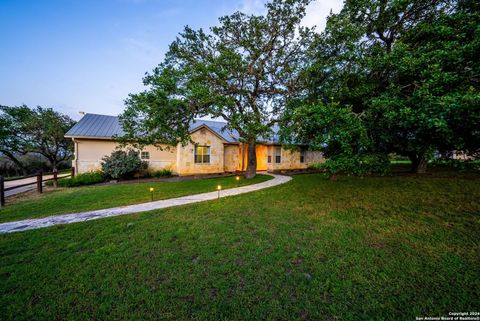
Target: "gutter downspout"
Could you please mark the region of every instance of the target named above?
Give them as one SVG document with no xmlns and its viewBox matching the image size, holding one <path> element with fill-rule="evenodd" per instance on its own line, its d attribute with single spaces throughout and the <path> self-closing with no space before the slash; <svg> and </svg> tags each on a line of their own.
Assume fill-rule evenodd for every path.
<svg viewBox="0 0 480 321">
<path fill-rule="evenodd" d="M 72 140 L 74 144 L 74 152 L 75 156 L 74 161 L 75 167 L 74 165 L 75 169 L 75 171 L 78 175 L 78 143 L 72 136 Z"/>
</svg>

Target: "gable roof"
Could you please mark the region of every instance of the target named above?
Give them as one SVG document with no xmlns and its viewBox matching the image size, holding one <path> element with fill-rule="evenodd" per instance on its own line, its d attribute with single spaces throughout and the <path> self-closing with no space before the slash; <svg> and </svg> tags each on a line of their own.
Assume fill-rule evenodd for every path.
<svg viewBox="0 0 480 321">
<path fill-rule="evenodd" d="M 64 136 L 68 138 L 75 137 L 80 137 L 102 139 L 110 139 L 115 136 L 123 136 L 124 132 L 120 123 L 118 117 L 114 116 L 103 115 L 97 114 L 85 114 Z"/>
<path fill-rule="evenodd" d="M 120 122 L 117 116 L 113 116 L 96 114 L 85 114 L 64 136 L 68 138 L 79 138 L 102 139 L 111 139 L 115 136 L 122 136 L 125 134 L 123 130 Z M 228 143 L 239 143 L 239 135 L 237 131 L 233 130 L 229 130 L 225 128 L 227 124 L 226 122 L 197 119 L 190 123 L 189 129 L 191 133 L 205 126 L 218 136 Z M 268 143 L 278 143 L 277 127 L 275 125 L 273 139 L 273 140 Z"/>
</svg>

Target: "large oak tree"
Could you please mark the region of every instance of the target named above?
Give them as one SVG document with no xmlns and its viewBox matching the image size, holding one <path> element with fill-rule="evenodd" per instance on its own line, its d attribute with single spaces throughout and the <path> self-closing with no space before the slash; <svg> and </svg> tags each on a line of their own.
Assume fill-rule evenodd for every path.
<svg viewBox="0 0 480 321">
<path fill-rule="evenodd" d="M 166 144 L 175 145 L 179 142 L 184 144 L 191 140 L 188 132 L 189 124 L 194 118 L 207 116 L 223 118 L 227 123 L 226 127 L 239 133 L 241 142 L 248 144 L 248 162 L 246 172 L 247 179 L 256 175 L 256 143 L 259 138 L 268 139 L 272 133 L 272 126 L 277 123 L 283 112 L 287 101 L 302 94 L 302 88 L 299 77 L 305 62 L 305 54 L 311 42 L 313 34 L 312 30 L 301 26 L 300 23 L 305 14 L 305 8 L 309 0 L 274 0 L 266 5 L 266 15 L 249 15 L 239 12 L 219 18 L 219 25 L 213 27 L 207 32 L 187 27 L 170 46 L 164 61 L 143 79 L 148 89 L 138 94 L 132 94 L 126 101 L 126 109 L 120 118 L 126 134 L 122 139 L 139 144 Z"/>
<path fill-rule="evenodd" d="M 473 153 L 479 150 L 479 99 L 479 79 L 480 65 L 477 56 L 480 49 L 478 4 L 473 1 L 458 1 L 415 0 L 409 1 L 385 0 L 347 0 L 341 12 L 330 16 L 324 33 L 319 36 L 312 48 L 311 62 L 307 74 L 309 95 L 304 104 L 311 107 L 288 111 L 289 119 L 285 119 L 287 133 L 305 133 L 299 140 L 326 137 L 322 142 L 323 148 L 328 147 L 334 135 L 328 135 L 329 129 L 324 122 L 309 118 L 307 113 L 321 114 L 333 99 L 343 111 L 337 114 L 353 113 L 348 118 L 360 120 L 369 142 L 359 149 L 362 153 L 388 153 L 393 152 L 409 157 L 412 161 L 412 170 L 421 173 L 426 171 L 426 159 L 436 151 L 462 150 Z M 356 125 L 350 129 L 342 126 L 346 138 L 357 130 Z M 352 153 L 352 148 L 337 150 L 339 154 Z M 325 135 L 319 136 L 315 134 L 325 131 Z"/>
</svg>

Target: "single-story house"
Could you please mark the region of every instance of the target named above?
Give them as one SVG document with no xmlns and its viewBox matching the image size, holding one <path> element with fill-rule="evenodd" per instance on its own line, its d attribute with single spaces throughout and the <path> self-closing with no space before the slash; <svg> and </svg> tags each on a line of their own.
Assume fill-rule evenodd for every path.
<svg viewBox="0 0 480 321">
<path fill-rule="evenodd" d="M 194 144 L 189 143 L 185 146 L 178 145 L 173 147 L 160 149 L 154 146 L 146 146 L 140 152 L 140 158 L 148 162 L 150 170 L 171 169 L 175 174 L 184 175 L 232 172 L 245 170 L 247 165 L 247 146 L 239 141 L 238 133 L 224 129 L 226 123 L 217 121 L 203 120 L 198 119 L 190 124 L 190 133 Z M 114 138 L 123 135 L 122 126 L 116 116 L 89 114 L 84 115 L 81 120 L 68 131 L 64 137 L 73 139 L 75 156 L 72 164 L 78 174 L 100 169 L 103 156 L 110 155 L 119 145 Z M 273 135 L 273 139 L 269 141 L 259 142 L 256 148 L 257 160 L 257 170 L 265 170 L 269 171 L 278 170 L 307 168 L 310 164 L 324 161 L 322 153 L 305 149 L 294 151 L 284 149 L 278 141 L 277 135 Z"/>
</svg>

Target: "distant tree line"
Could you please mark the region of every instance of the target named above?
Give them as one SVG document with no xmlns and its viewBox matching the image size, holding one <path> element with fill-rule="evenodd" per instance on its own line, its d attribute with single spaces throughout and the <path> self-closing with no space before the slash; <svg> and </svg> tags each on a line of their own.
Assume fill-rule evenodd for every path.
<svg viewBox="0 0 480 321">
<path fill-rule="evenodd" d="M 325 152 L 328 169 L 357 173 L 383 171 L 389 164 L 387 155 L 393 153 L 411 159 L 413 172 L 425 173 L 428 160 L 436 154 L 448 154 L 455 150 L 475 157 L 480 149 L 480 22 L 479 2 L 468 0 L 453 1 L 445 0 L 345 0 L 341 13 L 329 15 L 325 31 L 319 34 L 300 24 L 310 0 L 274 0 L 266 5 L 266 14 L 262 16 L 250 15 L 239 12 L 219 18 L 219 24 L 207 32 L 187 27 L 171 45 L 164 61 L 144 78 L 146 91 L 129 96 L 121 119 L 127 134 L 124 139 L 145 144 L 189 142 L 188 123 L 196 117 L 209 116 L 224 118 L 228 123 L 226 127 L 239 133 L 241 141 L 248 144 L 247 178 L 254 176 L 256 164 L 255 146 L 259 138 L 266 140 L 272 137 L 272 125 L 280 125 L 280 137 L 285 145 L 294 148 L 300 143 Z"/>
<path fill-rule="evenodd" d="M 0 175 L 26 175 L 41 170 L 55 170 L 60 167 L 70 166 L 67 162 L 72 159 L 73 153 L 73 144 L 71 140 L 64 137 L 65 133 L 76 123 L 68 116 L 60 113 L 50 108 L 45 108 L 41 107 L 31 108 L 23 105 L 14 107 L 4 106 L 0 106 Z"/>
</svg>

